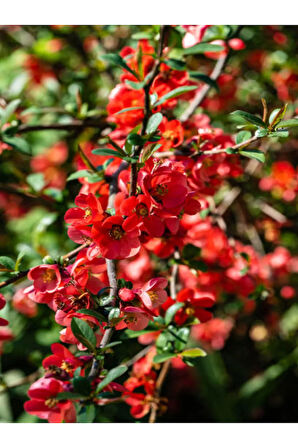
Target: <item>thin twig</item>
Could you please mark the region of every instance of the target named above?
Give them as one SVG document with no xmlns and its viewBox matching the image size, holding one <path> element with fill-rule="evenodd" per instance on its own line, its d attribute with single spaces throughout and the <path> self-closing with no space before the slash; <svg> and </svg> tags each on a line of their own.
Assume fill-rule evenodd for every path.
<svg viewBox="0 0 298 448">
<path fill-rule="evenodd" d="M 162 388 L 164 382 L 168 373 L 171 364 L 171 360 L 167 360 L 163 365 L 160 373 L 156 383 L 155 397 L 155 401 L 152 402 L 151 406 L 151 410 L 149 418 L 149 423 L 155 423 L 157 415 L 158 407 L 158 402 Z"/>
<path fill-rule="evenodd" d="M 24 124 L 20 125 L 17 131 L 17 134 L 21 134 L 36 131 L 46 131 L 50 130 L 65 131 L 79 130 L 84 129 L 89 127 L 94 128 L 98 128 L 98 130 L 104 129 L 108 124 L 101 118 L 93 119 L 95 118 L 84 120 L 74 120 L 69 123 L 58 123 L 48 124 L 28 125 Z"/>
</svg>

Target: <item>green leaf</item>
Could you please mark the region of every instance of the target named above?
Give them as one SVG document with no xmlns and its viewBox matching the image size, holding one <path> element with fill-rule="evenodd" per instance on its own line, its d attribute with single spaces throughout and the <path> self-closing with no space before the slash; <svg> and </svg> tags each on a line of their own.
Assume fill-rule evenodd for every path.
<svg viewBox="0 0 298 448">
<path fill-rule="evenodd" d="M 268 135 L 268 130 L 266 129 L 257 129 L 255 133 L 255 136 L 258 137 L 264 137 Z"/>
<path fill-rule="evenodd" d="M 140 82 L 136 82 L 128 80 L 125 80 L 125 83 L 129 86 L 135 90 L 139 90 L 143 88 L 144 88 L 145 84 L 145 82 L 144 81 Z M 115 113 L 117 114 L 120 112 Z"/>
<path fill-rule="evenodd" d="M 189 74 L 190 77 L 197 80 L 201 81 L 209 85 L 214 88 L 217 92 L 219 92 L 219 88 L 217 82 L 205 74 L 192 71 L 190 71 Z"/>
<path fill-rule="evenodd" d="M 25 139 L 18 137 L 7 137 L 6 135 L 1 137 L 1 140 L 5 143 L 11 146 L 22 153 L 29 155 L 31 155 L 31 150 L 29 145 Z"/>
<path fill-rule="evenodd" d="M 126 336 L 131 339 L 132 338 L 136 338 L 144 334 L 152 333 L 153 332 L 158 331 L 158 329 L 148 329 L 144 330 L 135 331 L 131 330 L 126 330 L 125 333 Z"/>
<path fill-rule="evenodd" d="M 198 86 L 182 86 L 175 89 L 174 89 L 163 96 L 152 106 L 155 107 L 162 104 L 169 99 L 171 99 L 198 88 Z"/>
<path fill-rule="evenodd" d="M 102 314 L 97 311 L 89 309 L 79 309 L 78 312 L 83 314 L 95 317 L 99 322 L 106 322 L 107 320 L 107 318 Z"/>
<path fill-rule="evenodd" d="M 84 395 L 78 393 L 68 392 L 61 392 L 55 397 L 59 400 L 79 400 L 85 398 Z"/>
<path fill-rule="evenodd" d="M 183 54 L 188 55 L 195 54 L 199 54 L 207 52 L 219 52 L 225 49 L 224 48 L 224 47 L 220 45 L 205 43 L 200 43 L 188 48 L 187 48 L 183 50 Z"/>
<path fill-rule="evenodd" d="M 262 152 L 258 150 L 242 150 L 238 152 L 240 153 L 240 154 L 246 157 L 257 160 L 260 162 L 264 163 L 265 161 L 265 154 Z"/>
<path fill-rule="evenodd" d="M 107 156 L 111 156 L 123 159 L 125 156 L 126 158 L 126 154 L 124 152 L 123 154 L 118 151 L 112 149 L 106 148 L 97 148 L 93 150 L 92 149 L 92 153 L 96 155 Z"/>
<path fill-rule="evenodd" d="M 162 122 L 163 116 L 161 113 L 156 113 L 149 118 L 148 123 L 146 129 L 146 133 L 150 134 L 156 131 L 161 122 Z"/>
<path fill-rule="evenodd" d="M 238 116 L 242 118 L 246 121 L 260 127 L 265 128 L 266 128 L 266 124 L 264 123 L 262 119 L 254 115 L 244 111 L 238 110 L 235 111 L 230 114 L 234 116 Z"/>
<path fill-rule="evenodd" d="M 179 354 L 182 356 L 188 357 L 190 358 L 203 357 L 207 356 L 207 353 L 203 350 L 199 348 L 192 348 L 185 350 Z"/>
<path fill-rule="evenodd" d="M 124 113 L 130 111 L 143 109 L 143 107 L 137 106 L 133 107 L 125 108 L 115 113 L 114 115 L 116 115 Z"/>
<path fill-rule="evenodd" d="M 78 318 L 74 317 L 71 322 L 71 329 L 75 337 L 86 347 L 91 351 L 94 352 L 96 348 L 96 339 L 95 335 L 93 331 L 86 321 L 83 320 Z"/>
<path fill-rule="evenodd" d="M 82 408 L 82 410 L 78 413 L 77 418 L 77 422 L 80 423 L 93 423 L 94 420 L 96 416 L 96 410 L 95 405 L 92 404 Z"/>
<path fill-rule="evenodd" d="M 165 353 L 158 354 L 154 356 L 153 361 L 155 363 L 162 363 L 167 360 L 173 358 L 177 356 L 177 354 L 169 352 L 163 352 Z"/>
<path fill-rule="evenodd" d="M 142 145 L 144 144 L 144 140 L 143 139 L 139 134 L 132 133 L 128 135 L 127 139 L 128 143 L 134 146 Z"/>
<path fill-rule="evenodd" d="M 268 135 L 269 137 L 286 138 L 289 136 L 289 131 L 283 130 L 278 130 L 274 132 L 272 132 L 269 134 Z"/>
<path fill-rule="evenodd" d="M 13 259 L 9 257 L 5 256 L 0 256 L 0 270 L 1 272 L 1 267 L 3 267 L 8 270 L 13 271 L 14 271 L 15 267 L 15 263 Z"/>
<path fill-rule="evenodd" d="M 105 54 L 100 56 L 100 58 L 115 65 L 117 65 L 128 71 L 132 74 L 138 79 L 139 79 L 139 75 L 127 65 L 125 61 L 120 55 L 111 53 L 109 54 Z"/>
<path fill-rule="evenodd" d="M 251 133 L 251 132 L 243 130 L 244 131 L 240 131 L 236 136 L 236 144 L 239 144 L 245 142 L 245 141 L 250 139 L 252 134 Z"/>
<path fill-rule="evenodd" d="M 153 37 L 154 37 L 152 33 L 148 31 L 149 32 L 143 31 L 145 32 L 140 32 L 132 34 L 131 38 L 136 40 L 147 39 L 153 39 Z"/>
<path fill-rule="evenodd" d="M 0 117 L 1 115 L 0 127 L 1 127 L 6 123 L 7 123 L 12 114 L 13 114 L 19 105 L 21 101 L 20 99 L 16 99 L 12 101 L 4 108 L 6 109 L 0 109 Z"/>
<path fill-rule="evenodd" d="M 294 119 L 292 119 L 281 121 L 278 123 L 277 128 L 283 128 L 294 127 L 298 126 L 298 119 L 292 118 Z"/>
<path fill-rule="evenodd" d="M 178 59 L 170 58 L 165 61 L 166 65 L 167 65 L 171 68 L 175 70 L 184 70 L 186 69 L 186 65 L 184 61 Z"/>
<path fill-rule="evenodd" d="M 74 391 L 84 396 L 89 396 L 91 392 L 91 385 L 88 379 L 85 377 L 78 376 L 78 377 L 73 378 L 73 380 L 72 382 L 74 387 Z"/>
<path fill-rule="evenodd" d="M 80 170 L 73 173 L 68 176 L 67 181 L 76 180 L 74 179 L 82 178 L 87 176 L 92 173 L 88 170 L 84 169 L 85 170 Z"/>
<path fill-rule="evenodd" d="M 123 365 L 120 365 L 110 370 L 106 376 L 97 387 L 96 392 L 97 393 L 101 392 L 105 387 L 116 379 L 121 376 L 128 370 L 127 366 Z"/>
<path fill-rule="evenodd" d="M 28 184 L 31 186 L 34 191 L 38 192 L 42 190 L 42 189 L 45 185 L 45 181 L 43 173 L 33 173 L 29 175 L 28 175 L 26 179 Z"/>
<path fill-rule="evenodd" d="M 191 259 L 200 256 L 201 253 L 201 249 L 191 244 L 186 244 L 183 249 L 182 252 L 182 258 L 185 259 Z"/>
<path fill-rule="evenodd" d="M 180 302 L 176 302 L 168 308 L 165 314 L 165 324 L 168 325 L 174 318 L 178 310 L 182 308 L 184 305 L 184 303 Z"/>
<path fill-rule="evenodd" d="M 150 148 L 150 147 L 145 149 L 142 153 L 142 162 L 146 162 L 154 153 L 155 152 L 162 146 L 161 144 L 157 143 Z"/>
</svg>

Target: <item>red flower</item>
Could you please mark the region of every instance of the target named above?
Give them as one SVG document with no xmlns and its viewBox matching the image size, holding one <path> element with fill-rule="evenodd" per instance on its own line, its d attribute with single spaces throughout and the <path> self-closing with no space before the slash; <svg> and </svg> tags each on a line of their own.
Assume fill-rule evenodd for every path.
<svg viewBox="0 0 298 448">
<path fill-rule="evenodd" d="M 178 120 L 170 120 L 169 122 L 165 116 L 163 120 L 159 126 L 159 130 L 162 138 L 157 142 L 163 146 L 159 149 L 166 151 L 172 148 L 175 148 L 179 146 L 183 143 L 184 131 L 180 121 Z"/>
<path fill-rule="evenodd" d="M 186 48 L 191 47 L 201 42 L 203 38 L 206 31 L 212 25 L 182 25 L 183 28 L 187 31 L 183 38 L 182 42 L 183 48 Z"/>
<path fill-rule="evenodd" d="M 137 227 L 141 229 L 146 231 L 150 236 L 156 237 L 160 237 L 164 232 L 165 227 L 160 217 L 153 213 L 152 212 L 153 204 L 147 196 L 143 195 L 136 196 L 132 196 L 128 198 L 123 200 L 120 205 L 120 214 L 128 217 L 125 221 L 123 226 L 125 230 L 131 231 Z"/>
<path fill-rule="evenodd" d="M 63 422 L 72 423 L 76 422 L 76 414 L 74 404 L 68 400 L 64 400 L 60 401 L 56 398 L 58 394 L 63 391 L 63 383 L 60 381 L 53 378 L 41 378 L 31 385 L 29 389 L 28 394 L 31 399 L 30 401 L 25 402 L 24 407 L 25 411 L 42 419 L 46 419 L 51 423 L 59 423 Z"/>
<path fill-rule="evenodd" d="M 0 296 L 0 310 L 4 308 L 6 304 L 6 302 L 4 297 L 1 293 Z M 9 322 L 7 320 L 0 317 L 0 326 L 4 326 L 8 325 Z"/>
<path fill-rule="evenodd" d="M 121 126 L 132 128 L 141 123 L 144 117 L 144 94 L 143 90 L 133 90 L 128 87 L 124 84 L 118 84 L 112 91 L 109 97 L 109 102 L 107 107 L 107 111 L 109 116 L 109 121 L 114 122 Z M 122 113 L 116 114 L 123 109 L 131 108 L 132 107 L 138 107 L 139 109 L 130 110 Z"/>
<path fill-rule="evenodd" d="M 19 289 L 14 295 L 12 301 L 12 305 L 14 309 L 15 309 L 26 316 L 30 318 L 32 318 L 36 316 L 38 311 L 36 304 L 28 296 L 24 291 L 24 289 Z"/>
<path fill-rule="evenodd" d="M 33 280 L 34 289 L 39 292 L 44 293 L 48 292 L 49 293 L 55 292 L 61 284 L 61 276 L 58 265 L 48 265 L 44 264 L 33 268 L 29 270 L 28 276 L 29 280 Z"/>
<path fill-rule="evenodd" d="M 58 343 L 51 344 L 51 349 L 53 354 L 44 359 L 42 363 L 44 369 L 49 369 L 51 372 L 51 368 L 54 366 L 58 367 L 64 371 L 68 374 L 72 376 L 74 370 L 82 365 L 82 362 L 77 358 L 66 348 L 62 345 Z"/>
<path fill-rule="evenodd" d="M 125 221 L 121 216 L 112 216 L 106 219 L 101 223 L 95 224 L 92 230 L 94 241 L 99 247 L 102 257 L 110 259 L 121 259 L 131 257 L 135 255 L 139 252 L 141 244 L 139 238 L 140 232 L 139 228 L 126 230 L 125 227 Z"/>
<path fill-rule="evenodd" d="M 75 202 L 78 207 L 69 209 L 65 214 L 64 218 L 66 223 L 73 225 L 71 226 L 83 227 L 87 226 L 103 219 L 103 210 L 99 199 L 93 194 L 89 193 L 88 195 L 80 194 L 76 197 Z"/>
<path fill-rule="evenodd" d="M 163 304 L 167 299 L 167 294 L 165 290 L 168 283 L 167 279 L 160 277 L 154 278 L 148 281 L 141 289 L 135 290 L 136 294 L 138 294 L 146 308 L 151 309 L 151 310 L 156 308 Z"/>
</svg>

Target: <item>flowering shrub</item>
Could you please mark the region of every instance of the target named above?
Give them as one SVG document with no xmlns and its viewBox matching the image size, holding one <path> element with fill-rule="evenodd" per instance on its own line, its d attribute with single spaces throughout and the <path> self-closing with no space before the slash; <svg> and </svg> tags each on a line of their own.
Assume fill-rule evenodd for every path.
<svg viewBox="0 0 298 448">
<path fill-rule="evenodd" d="M 297 106 L 293 92 L 298 88 L 290 65 L 277 72 L 279 46 L 294 38 L 288 28 L 197 25 L 169 26 L 145 26 L 141 32 L 135 27 L 64 26 L 6 27 L 0 31 L 8 36 L 31 32 L 35 45 L 21 49 L 23 57 L 13 76 L 26 76 L 20 91 L 3 97 L 0 102 L 2 166 L 4 183 L 0 185 L 0 206 L 8 240 L 1 243 L 4 255 L 0 257 L 1 286 L 0 307 L 8 318 L 0 318 L 0 347 L 7 372 L 15 366 L 14 353 L 25 352 L 16 367 L 21 370 L 22 383 L 12 387 L 2 371 L 3 394 L 30 382 L 18 397 L 25 411 L 17 420 L 54 422 L 149 421 L 248 421 L 268 418 L 264 397 L 275 387 L 267 369 L 287 371 L 294 377 L 297 354 L 294 337 L 297 330 L 297 307 L 293 303 L 298 270 L 297 241 L 294 231 L 297 172 L 286 152 L 294 150 Z M 178 414 L 185 407 L 184 397 L 199 388 L 207 408 L 194 416 Z M 270 81 L 274 95 L 261 98 L 262 85 Z M 227 385 L 229 377 L 237 391 L 237 400 L 231 401 Z M 251 81 L 240 70 L 244 63 L 254 71 Z M 269 45 L 259 48 L 250 33 L 258 40 L 265 34 Z M 13 84 L 15 80 L 0 79 L 0 85 Z M 213 408 L 214 400 L 219 400 L 220 411 Z M 201 378 L 197 386 L 194 370 Z"/>
</svg>

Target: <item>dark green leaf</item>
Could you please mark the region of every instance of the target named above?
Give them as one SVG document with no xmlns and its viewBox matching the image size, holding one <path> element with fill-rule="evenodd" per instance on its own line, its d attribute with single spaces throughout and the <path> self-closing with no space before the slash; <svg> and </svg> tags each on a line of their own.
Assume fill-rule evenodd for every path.
<svg viewBox="0 0 298 448">
<path fill-rule="evenodd" d="M 97 311 L 89 309 L 79 309 L 78 312 L 83 314 L 95 317 L 99 322 L 106 322 L 107 320 L 107 318 L 103 315 Z"/>
<path fill-rule="evenodd" d="M 127 366 L 123 365 L 120 365 L 110 370 L 106 376 L 97 387 L 96 392 L 97 393 L 101 392 L 105 387 L 116 379 L 121 376 L 128 370 Z"/>
<path fill-rule="evenodd" d="M 197 80 L 201 81 L 209 85 L 219 92 L 219 88 L 217 82 L 205 74 L 192 71 L 190 71 L 189 74 L 190 77 Z"/>
<path fill-rule="evenodd" d="M 139 78 L 138 74 L 127 65 L 125 61 L 120 55 L 112 53 L 108 54 L 105 54 L 100 56 L 101 58 L 102 59 L 106 61 L 119 66 L 128 71 L 132 74 L 138 79 Z"/>
<path fill-rule="evenodd" d="M 153 105 L 155 107 L 162 104 L 166 101 L 170 99 L 174 98 L 190 91 L 194 90 L 198 88 L 198 86 L 183 86 L 175 89 L 174 89 L 163 96 Z"/>
<path fill-rule="evenodd" d="M 138 134 L 132 133 L 128 135 L 127 139 L 128 143 L 134 146 L 143 145 L 144 141 L 142 137 Z"/>
<path fill-rule="evenodd" d="M 91 351 L 93 352 L 95 350 L 96 346 L 96 339 L 95 335 L 93 331 L 86 321 L 83 320 L 78 318 L 74 317 L 71 322 L 71 329 L 75 337 L 86 347 Z"/>
<path fill-rule="evenodd" d="M 258 160 L 260 162 L 264 163 L 265 161 L 265 154 L 262 152 L 258 150 L 243 150 L 239 151 L 239 153 L 244 156 L 249 158 Z"/>
<path fill-rule="evenodd" d="M 165 62 L 168 66 L 175 70 L 184 70 L 186 69 L 186 65 L 184 61 L 178 59 L 170 58 L 171 59 L 167 59 Z"/>
<path fill-rule="evenodd" d="M 92 153 L 96 155 L 107 156 L 111 156 L 121 158 L 126 157 L 126 155 L 124 152 L 123 154 L 116 150 L 107 148 L 97 148 L 93 150 L 92 149 Z"/>
<path fill-rule="evenodd" d="M 60 400 L 79 400 L 85 398 L 84 395 L 78 393 L 68 392 L 62 392 L 58 394 L 56 398 Z"/>
<path fill-rule="evenodd" d="M 235 111 L 230 114 L 234 116 L 238 116 L 244 119 L 244 120 L 257 126 L 266 128 L 266 124 L 264 123 L 262 119 L 254 115 L 244 111 L 238 110 Z"/>
<path fill-rule="evenodd" d="M 184 305 L 184 303 L 180 302 L 176 302 L 168 308 L 165 314 L 165 324 L 168 325 L 174 318 L 178 310 L 182 308 Z"/>
<path fill-rule="evenodd" d="M 125 108 L 115 113 L 115 115 L 117 115 L 127 112 L 135 110 L 139 110 L 144 108 L 143 107 L 137 106 L 133 107 Z"/>
<path fill-rule="evenodd" d="M 74 390 L 75 392 L 80 394 L 84 396 L 89 396 L 91 392 L 91 386 L 89 380 L 85 377 L 77 376 L 79 377 L 74 377 L 72 383 L 73 381 Z"/>
<path fill-rule="evenodd" d="M 146 129 L 146 133 L 150 134 L 156 131 L 161 122 L 162 122 L 163 116 L 161 113 L 156 113 L 149 118 L 148 123 Z"/>
<path fill-rule="evenodd" d="M 191 244 L 186 244 L 183 249 L 182 252 L 182 258 L 185 259 L 192 259 L 196 257 L 199 257 L 201 253 L 201 249 Z"/>
<path fill-rule="evenodd" d="M 224 47 L 220 45 L 205 43 L 200 43 L 188 48 L 187 48 L 183 50 L 183 54 L 187 55 L 204 53 L 207 52 L 219 52 L 225 49 L 224 48 Z"/>
<path fill-rule="evenodd" d="M 289 131 L 283 130 L 278 130 L 274 132 L 272 132 L 268 135 L 269 137 L 286 138 L 289 136 Z"/>
<path fill-rule="evenodd" d="M 9 270 L 14 271 L 15 267 L 15 264 L 14 260 L 9 257 L 5 256 L 0 256 L 0 269 L 1 271 L 1 267 L 5 267 L 4 268 Z"/>
<path fill-rule="evenodd" d="M 168 352 L 163 352 L 165 353 L 158 354 L 154 356 L 153 361 L 155 363 L 162 363 L 167 360 L 173 358 L 177 356 L 177 354 Z"/>
<path fill-rule="evenodd" d="M 77 422 L 80 423 L 93 423 L 94 420 L 96 415 L 96 410 L 95 405 L 92 404 L 87 406 L 82 408 L 82 409 L 77 416 Z"/>
</svg>

